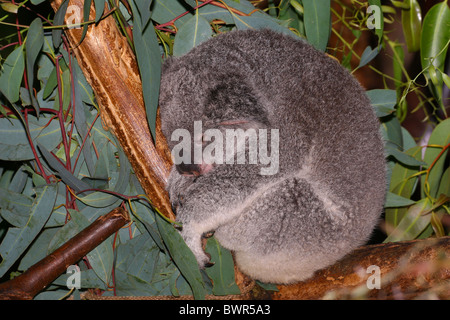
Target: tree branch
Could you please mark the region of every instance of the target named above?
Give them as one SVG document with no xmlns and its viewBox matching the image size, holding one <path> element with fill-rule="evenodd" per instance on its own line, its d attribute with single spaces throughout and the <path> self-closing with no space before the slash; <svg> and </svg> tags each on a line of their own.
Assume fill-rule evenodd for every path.
<svg viewBox="0 0 450 320">
<path fill-rule="evenodd" d="M 285 286 L 278 286 L 279 291 L 272 295 L 272 299 L 320 299 L 324 297 L 336 299 L 362 298 L 375 299 L 397 299 L 430 298 L 450 299 L 450 237 L 408 241 L 365 246 L 361 247 L 349 254 L 340 261 L 329 267 L 316 273 L 312 279 L 297 284 Z M 371 289 L 367 286 L 373 285 L 372 280 L 376 280 L 375 270 L 370 271 L 369 266 L 379 267 L 381 281 L 379 289 L 375 288 Z"/>
<path fill-rule="evenodd" d="M 120 34 L 113 16 L 109 15 L 96 25 L 90 25 L 84 39 L 79 45 L 83 28 L 66 30 L 65 33 L 69 39 L 83 73 L 93 89 L 101 111 L 101 115 L 104 125 L 114 133 L 128 158 L 138 179 L 149 198 L 162 214 L 174 220 L 169 200 L 165 187 L 171 164 L 171 157 L 160 129 L 159 121 L 157 121 L 156 134 L 156 147 L 153 142 L 147 121 L 142 92 L 142 86 L 135 56 L 128 44 L 126 38 Z M 79 7 L 79 12 L 83 12 L 83 0 L 71 0 L 68 5 Z M 63 0 L 55 0 L 50 3 L 55 11 L 59 8 Z M 92 4 L 90 16 L 90 20 L 94 19 L 95 15 Z M 66 19 L 71 17 L 67 14 Z"/>
<path fill-rule="evenodd" d="M 107 214 L 100 217 L 89 226 L 83 230 L 52 253 L 31 267 L 21 275 L 9 281 L 0 284 L 0 300 L 13 300 L 11 299 L 26 300 L 32 299 L 37 294 L 50 284 L 59 276 L 66 271 L 69 266 L 74 264 L 99 245 L 110 236 L 116 232 L 128 222 L 128 218 L 126 212 L 121 208 L 116 208 Z"/>
</svg>

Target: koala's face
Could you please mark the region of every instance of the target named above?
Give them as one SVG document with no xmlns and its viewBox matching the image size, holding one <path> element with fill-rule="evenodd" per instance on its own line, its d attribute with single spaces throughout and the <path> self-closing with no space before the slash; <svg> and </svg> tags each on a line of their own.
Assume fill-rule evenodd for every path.
<svg viewBox="0 0 450 320">
<path fill-rule="evenodd" d="M 226 151 L 228 141 L 224 141 L 230 130 L 241 130 L 266 128 L 268 124 L 267 115 L 254 89 L 246 83 L 242 76 L 228 71 L 227 75 L 221 76 L 221 71 L 210 67 L 206 64 L 191 63 L 185 57 L 182 63 L 176 59 L 164 65 L 160 93 L 160 108 L 162 129 L 173 155 L 183 159 L 173 159 L 180 174 L 197 175 L 204 174 L 210 171 L 217 165 L 227 164 L 230 157 L 234 158 L 235 154 Z M 233 138 L 234 150 L 239 150 L 238 145 L 245 143 L 246 139 L 244 135 L 238 135 Z M 190 150 L 189 154 L 185 150 Z"/>
</svg>

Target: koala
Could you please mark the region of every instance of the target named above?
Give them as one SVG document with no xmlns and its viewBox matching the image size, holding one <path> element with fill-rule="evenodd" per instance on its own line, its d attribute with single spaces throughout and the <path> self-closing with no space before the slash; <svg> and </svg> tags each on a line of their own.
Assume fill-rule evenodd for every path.
<svg viewBox="0 0 450 320">
<path fill-rule="evenodd" d="M 220 244 L 234 253 L 235 262 L 242 272 L 255 279 L 269 283 L 287 284 L 307 280 L 317 271 L 334 263 L 369 239 L 383 209 L 386 185 L 386 168 L 383 142 L 379 130 L 379 122 L 363 89 L 353 76 L 336 61 L 299 38 L 266 30 L 243 30 L 221 34 L 199 45 L 183 56 L 167 59 L 163 64 L 160 94 L 161 128 L 171 150 L 175 163 L 168 180 L 167 188 L 177 219 L 182 225 L 181 234 L 202 268 L 210 264 L 210 258 L 202 249 L 202 236 L 213 233 Z"/>
</svg>

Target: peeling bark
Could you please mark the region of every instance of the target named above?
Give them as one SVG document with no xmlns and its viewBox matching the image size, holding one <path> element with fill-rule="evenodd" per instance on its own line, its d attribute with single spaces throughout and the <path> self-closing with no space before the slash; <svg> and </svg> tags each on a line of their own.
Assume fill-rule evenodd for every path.
<svg viewBox="0 0 450 320">
<path fill-rule="evenodd" d="M 119 141 L 132 166 L 135 173 L 145 192 L 156 208 L 167 217 L 174 219 L 169 200 L 165 187 L 171 164 L 171 160 L 165 140 L 160 129 L 159 121 L 157 121 L 156 147 L 153 141 L 147 122 L 142 91 L 142 86 L 135 56 L 128 44 L 126 38 L 122 36 L 117 28 L 114 18 L 110 15 L 95 25 L 90 25 L 83 41 L 79 44 L 82 33 L 82 28 L 64 30 L 67 36 L 83 72 L 94 92 L 101 111 L 101 115 L 104 127 L 112 131 Z M 79 12 L 83 12 L 83 0 L 71 0 L 68 5 L 79 7 Z M 63 0 L 55 0 L 50 3 L 55 11 L 59 8 Z M 95 15 L 92 3 L 90 19 L 94 19 Z"/>
</svg>

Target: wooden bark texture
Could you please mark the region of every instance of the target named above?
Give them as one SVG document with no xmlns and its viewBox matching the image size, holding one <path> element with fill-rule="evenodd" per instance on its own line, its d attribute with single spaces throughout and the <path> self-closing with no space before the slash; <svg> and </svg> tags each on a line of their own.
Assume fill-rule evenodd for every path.
<svg viewBox="0 0 450 320">
<path fill-rule="evenodd" d="M 171 158 L 158 122 L 155 147 L 147 122 L 142 92 L 142 86 L 135 56 L 127 42 L 126 38 L 120 34 L 113 16 L 109 15 L 96 25 L 90 25 L 84 40 L 80 43 L 82 28 L 65 30 L 83 73 L 93 89 L 101 111 L 101 115 L 104 126 L 115 134 L 129 160 L 138 179 L 147 195 L 159 211 L 170 218 L 174 218 L 165 187 L 171 164 Z M 82 13 L 84 0 L 70 0 L 68 6 L 77 6 Z M 55 11 L 59 8 L 63 0 L 55 0 L 50 3 Z M 92 6 L 90 19 L 94 19 L 95 13 Z"/>
</svg>

